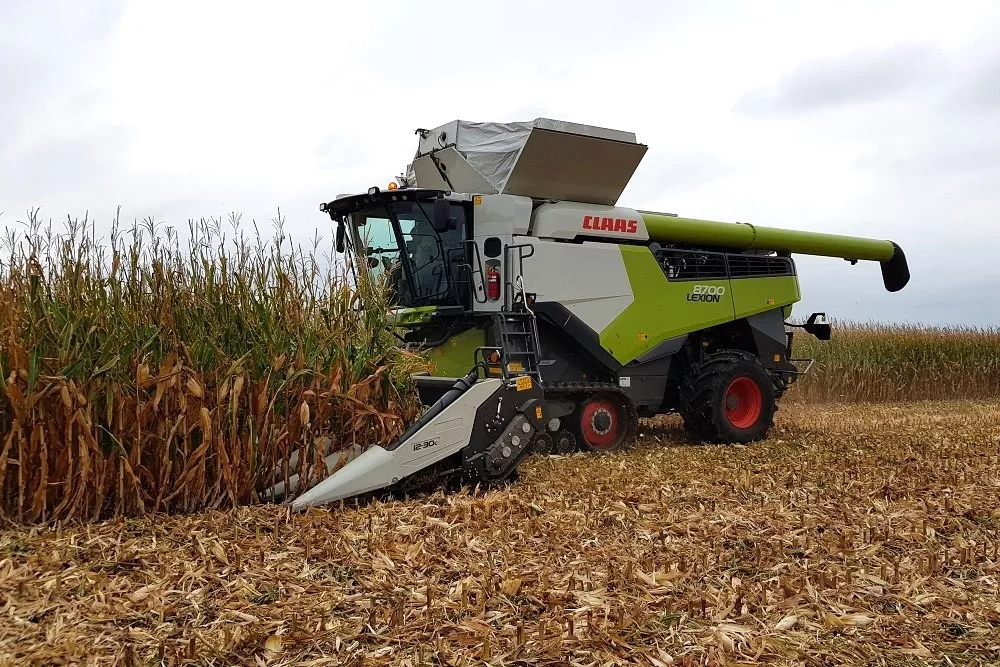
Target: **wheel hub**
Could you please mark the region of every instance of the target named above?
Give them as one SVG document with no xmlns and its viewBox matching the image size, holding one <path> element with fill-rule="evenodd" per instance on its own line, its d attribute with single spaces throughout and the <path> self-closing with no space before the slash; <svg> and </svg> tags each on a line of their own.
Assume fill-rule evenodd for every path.
<svg viewBox="0 0 1000 667">
<path fill-rule="evenodd" d="M 612 398 L 605 396 L 597 396 L 586 401 L 582 407 L 580 419 L 580 429 L 584 445 L 594 450 L 603 451 L 613 450 L 621 439 L 624 426 L 624 418 L 620 408 Z"/>
<path fill-rule="evenodd" d="M 750 377 L 741 377 L 732 381 L 726 391 L 724 400 L 727 418 L 733 426 L 743 429 L 751 427 L 759 418 L 762 411 L 763 403 L 761 392 L 757 384 Z"/>
<path fill-rule="evenodd" d="M 605 435 L 610 432 L 612 424 L 612 417 L 609 411 L 604 408 L 600 408 L 591 416 L 591 426 L 594 432 L 600 435 Z"/>
</svg>

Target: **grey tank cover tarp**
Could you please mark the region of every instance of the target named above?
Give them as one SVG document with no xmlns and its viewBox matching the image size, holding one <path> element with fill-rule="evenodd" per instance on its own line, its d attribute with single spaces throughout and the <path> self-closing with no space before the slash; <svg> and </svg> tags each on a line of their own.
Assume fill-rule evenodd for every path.
<svg viewBox="0 0 1000 667">
<path fill-rule="evenodd" d="M 400 185 L 414 187 L 442 189 L 472 194 L 509 194 L 611 205 L 616 203 L 645 153 L 647 146 L 637 143 L 633 133 L 562 121 L 539 118 L 529 122 L 477 122 L 456 120 L 431 130 L 419 130 L 420 139 L 417 152 Z"/>
</svg>

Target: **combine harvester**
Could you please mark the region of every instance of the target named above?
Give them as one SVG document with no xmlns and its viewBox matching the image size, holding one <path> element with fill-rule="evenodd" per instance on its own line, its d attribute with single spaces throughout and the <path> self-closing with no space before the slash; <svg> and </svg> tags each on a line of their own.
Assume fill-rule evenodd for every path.
<svg viewBox="0 0 1000 667">
<path fill-rule="evenodd" d="M 481 123 L 454 121 L 433 130 L 417 130 L 420 145 L 410 166 L 388 189 L 341 197 L 320 206 L 337 224 L 337 251 L 348 253 L 361 279 L 389 279 L 394 295 L 394 321 L 406 342 L 427 350 L 438 371 L 415 378 L 421 399 L 430 408 L 390 447 L 373 446 L 309 490 L 295 489 L 291 507 L 301 509 L 374 491 L 413 488 L 438 479 L 488 485 L 507 480 L 530 451 L 615 451 L 636 434 L 638 417 L 678 412 L 689 435 L 704 442 L 745 443 L 766 437 L 780 397 L 812 361 L 791 359 L 792 326 L 826 340 L 831 326 L 814 314 L 801 326 L 786 322 L 800 293 L 793 253 L 880 262 L 884 288 L 893 293 L 908 284 L 909 272 L 903 250 L 891 241 L 701 220 L 620 207 L 617 201 L 648 148 L 629 133 L 545 119 L 526 123 Z"/>
</svg>

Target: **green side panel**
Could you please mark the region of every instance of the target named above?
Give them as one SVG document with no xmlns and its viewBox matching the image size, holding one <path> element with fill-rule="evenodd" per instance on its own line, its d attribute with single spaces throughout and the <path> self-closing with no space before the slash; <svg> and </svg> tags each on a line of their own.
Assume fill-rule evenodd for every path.
<svg viewBox="0 0 1000 667">
<path fill-rule="evenodd" d="M 485 331 L 477 328 L 472 328 L 450 338 L 440 346 L 431 349 L 425 353 L 428 359 L 434 363 L 435 367 L 432 371 L 432 375 L 442 377 L 462 377 L 470 372 L 475 362 L 474 357 L 476 348 L 485 346 Z"/>
<path fill-rule="evenodd" d="M 801 297 L 798 281 L 795 276 L 783 276 L 781 277 L 769 277 L 732 279 L 730 283 L 736 318 L 741 318 L 783 306 L 799 301 Z"/>
<path fill-rule="evenodd" d="M 633 294 L 634 301 L 600 333 L 601 344 L 622 364 L 628 363 L 665 340 L 680 335 L 733 320 L 734 308 L 729 279 L 669 282 L 649 248 L 623 245 L 620 249 Z M 722 294 L 704 294 L 722 290 Z"/>
<path fill-rule="evenodd" d="M 422 307 L 402 308 L 390 313 L 389 321 L 395 325 L 400 327 L 413 326 L 427 323 L 431 320 L 433 313 L 437 310 L 437 306 L 420 306 Z"/>
<path fill-rule="evenodd" d="M 734 223 L 695 219 L 643 212 L 642 216 L 651 240 L 663 243 L 681 243 L 738 249 L 764 249 L 794 253 L 883 262 L 892 259 L 896 249 L 890 241 L 840 235 L 757 226 L 746 223 Z"/>
</svg>

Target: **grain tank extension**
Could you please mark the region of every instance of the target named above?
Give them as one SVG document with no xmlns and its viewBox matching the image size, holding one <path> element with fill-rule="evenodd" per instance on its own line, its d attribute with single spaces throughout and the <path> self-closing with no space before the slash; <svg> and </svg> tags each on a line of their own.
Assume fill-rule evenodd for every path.
<svg viewBox="0 0 1000 667">
<path fill-rule="evenodd" d="M 707 220 L 633 209 L 618 202 L 648 148 L 631 133 L 547 119 L 514 123 L 451 122 L 431 130 L 417 129 L 418 147 L 411 163 L 390 187 L 337 198 L 320 206 L 337 224 L 338 244 L 362 279 L 388 280 L 393 292 L 394 321 L 406 343 L 424 349 L 437 368 L 434 375 L 416 377 L 422 398 L 432 409 L 420 428 L 396 444 L 397 455 L 384 451 L 353 462 L 294 502 L 299 508 L 390 485 L 431 466 L 472 481 L 509 479 L 520 459 L 531 451 L 613 452 L 635 435 L 639 417 L 677 412 L 692 438 L 706 442 L 747 443 L 767 436 L 779 398 L 811 362 L 791 358 L 791 340 L 797 328 L 827 340 L 831 327 L 815 313 L 802 325 L 788 321 L 800 292 L 794 255 L 819 255 L 880 264 L 884 287 L 892 293 L 905 287 L 910 277 L 902 248 L 890 241 Z"/>
</svg>

